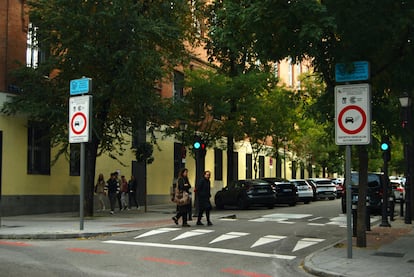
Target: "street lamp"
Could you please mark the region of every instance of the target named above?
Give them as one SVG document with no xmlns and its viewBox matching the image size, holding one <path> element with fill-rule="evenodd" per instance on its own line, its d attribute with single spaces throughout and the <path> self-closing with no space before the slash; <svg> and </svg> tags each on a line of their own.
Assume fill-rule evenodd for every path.
<svg viewBox="0 0 414 277">
<path fill-rule="evenodd" d="M 181 132 L 181 166 L 182 168 L 185 167 L 186 157 L 186 150 L 185 143 L 184 134 L 187 129 L 188 125 L 185 121 L 180 121 L 179 124 L 179 128 Z"/>
<path fill-rule="evenodd" d="M 406 92 L 399 97 L 400 104 L 402 108 L 402 127 L 407 130 L 404 135 L 404 157 L 406 165 L 405 172 L 406 181 L 405 184 L 405 197 L 406 211 L 404 221 L 407 225 L 412 223 L 411 206 L 411 184 L 412 180 L 411 180 L 410 157 L 410 148 L 408 135 L 411 122 L 410 121 L 411 103 L 411 99 Z"/>
</svg>

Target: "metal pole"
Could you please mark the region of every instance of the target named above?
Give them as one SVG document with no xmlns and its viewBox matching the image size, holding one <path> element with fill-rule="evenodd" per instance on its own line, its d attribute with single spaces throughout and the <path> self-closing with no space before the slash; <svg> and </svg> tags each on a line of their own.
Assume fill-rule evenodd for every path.
<svg viewBox="0 0 414 277">
<path fill-rule="evenodd" d="M 85 178 L 85 144 L 83 141 L 81 144 L 80 163 L 80 182 L 81 180 L 80 187 L 80 230 L 83 230 L 84 228 L 84 198 Z"/>
<path fill-rule="evenodd" d="M 351 207 L 352 203 L 351 204 L 352 199 L 351 194 L 352 194 L 351 189 L 351 146 L 347 144 L 346 148 L 345 167 L 345 180 L 346 196 L 346 200 L 347 222 L 347 258 L 352 259 L 352 234 L 353 230 L 352 225 L 352 211 Z"/>
<path fill-rule="evenodd" d="M 384 161 L 383 168 L 384 174 L 384 178 L 385 180 L 383 184 L 382 207 L 382 221 L 380 225 L 378 226 L 383 227 L 391 227 L 390 223 L 388 221 L 387 209 L 388 207 L 388 189 L 389 185 L 388 170 L 388 162 L 385 158 Z"/>
<path fill-rule="evenodd" d="M 405 177 L 406 175 L 405 190 L 405 201 L 406 207 L 405 212 L 405 216 L 404 220 L 405 224 L 411 224 L 412 222 L 411 209 L 411 184 L 410 167 L 409 160 L 410 162 L 409 151 L 409 146 L 407 142 L 404 145 L 404 153 L 406 164 L 406 170 Z"/>
</svg>

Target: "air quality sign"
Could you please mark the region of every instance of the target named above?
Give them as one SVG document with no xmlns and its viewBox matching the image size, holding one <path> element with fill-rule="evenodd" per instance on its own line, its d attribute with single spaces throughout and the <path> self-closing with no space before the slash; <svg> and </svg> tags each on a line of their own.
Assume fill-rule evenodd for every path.
<svg viewBox="0 0 414 277">
<path fill-rule="evenodd" d="M 90 114 L 91 110 L 90 107 L 92 100 L 92 96 L 83 96 L 71 97 L 69 100 L 69 142 L 74 143 L 89 142 L 91 135 L 90 128 L 91 124 L 90 119 L 91 118 Z"/>
<path fill-rule="evenodd" d="M 369 84 L 357 84 L 353 85 L 343 85 L 335 87 L 335 133 L 336 145 L 362 145 L 369 144 L 371 136 L 370 123 L 370 88 Z"/>
</svg>

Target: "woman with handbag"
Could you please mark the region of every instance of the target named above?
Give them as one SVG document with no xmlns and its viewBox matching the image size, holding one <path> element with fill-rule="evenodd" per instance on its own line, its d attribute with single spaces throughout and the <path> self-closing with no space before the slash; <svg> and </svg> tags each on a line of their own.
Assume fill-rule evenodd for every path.
<svg viewBox="0 0 414 277">
<path fill-rule="evenodd" d="M 180 170 L 177 180 L 177 185 L 175 191 L 174 202 L 177 203 L 177 212 L 176 216 L 172 217 L 172 221 L 173 220 L 177 226 L 178 224 L 178 220 L 182 217 L 182 227 L 189 227 L 191 226 L 187 223 L 187 219 L 189 210 L 189 205 L 191 202 L 189 192 L 189 190 L 191 187 L 188 180 L 188 168 L 184 168 Z"/>
</svg>

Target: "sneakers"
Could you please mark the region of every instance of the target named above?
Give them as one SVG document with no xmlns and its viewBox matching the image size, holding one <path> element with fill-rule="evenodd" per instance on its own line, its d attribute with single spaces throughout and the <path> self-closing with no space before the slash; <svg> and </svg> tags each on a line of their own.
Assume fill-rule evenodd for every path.
<svg viewBox="0 0 414 277">
<path fill-rule="evenodd" d="M 201 221 L 197 221 L 196 225 L 203 226 L 204 225 Z"/>
<path fill-rule="evenodd" d="M 210 226 L 212 226 L 213 225 L 211 221 L 208 221 L 207 225 Z"/>
<path fill-rule="evenodd" d="M 192 227 L 188 224 L 183 224 L 182 227 Z"/>
<path fill-rule="evenodd" d="M 173 216 L 175 217 L 172 217 L 172 219 L 176 225 L 178 225 L 178 221 L 177 217 Z"/>
<path fill-rule="evenodd" d="M 114 211 L 110 211 L 110 214 L 113 215 L 114 215 Z"/>
</svg>

